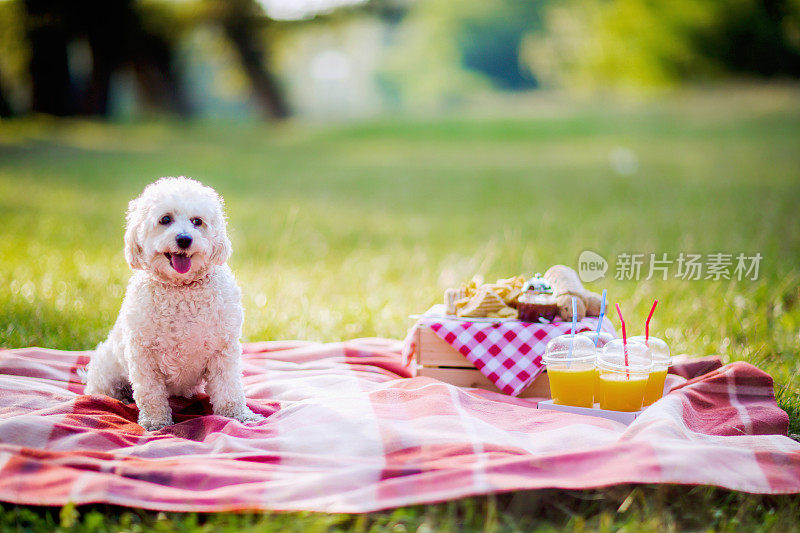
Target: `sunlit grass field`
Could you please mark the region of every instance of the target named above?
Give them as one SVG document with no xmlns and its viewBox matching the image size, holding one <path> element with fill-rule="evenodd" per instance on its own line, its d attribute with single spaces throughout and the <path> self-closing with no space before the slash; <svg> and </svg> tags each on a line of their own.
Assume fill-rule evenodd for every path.
<svg viewBox="0 0 800 533">
<path fill-rule="evenodd" d="M 92 349 L 106 334 L 115 319 L 130 272 L 121 253 L 126 203 L 159 175 L 188 175 L 213 186 L 225 197 L 234 252 L 231 262 L 244 294 L 246 340 L 299 339 L 330 341 L 367 336 L 402 338 L 411 324 L 408 317 L 440 301 L 443 289 L 479 274 L 488 279 L 541 272 L 557 262 L 576 267 L 580 252 L 592 249 L 611 263 L 605 279 L 588 285 L 592 290 L 608 289 L 610 300 L 621 304 L 630 332 L 638 334 L 654 298 L 660 299 L 650 330 L 669 341 L 674 352 L 748 361 L 773 374 L 780 403 L 792 418 L 790 433 L 800 434 L 800 90 L 790 86 L 674 94 L 646 102 L 570 102 L 556 98 L 521 98 L 491 114 L 484 109 L 433 118 L 409 116 L 338 125 L 291 122 L 282 125 L 157 122 L 122 124 L 36 119 L 0 123 L 0 347 L 41 346 L 63 349 Z M 759 497 L 707 489 L 642 487 L 580 492 L 548 491 L 526 498 L 475 499 L 455 504 L 414 508 L 360 518 L 293 515 L 290 527 L 393 530 L 454 528 L 459 523 L 504 529 L 516 527 L 659 528 L 757 526 L 796 529 L 800 499 Z M 668 280 L 647 279 L 650 253 L 676 260 L 679 253 L 722 254 L 739 254 L 762 256 L 757 280 L 681 280 L 676 262 L 668 266 Z M 177 528 L 281 529 L 286 518 L 136 514 L 127 515 L 128 524 Z M 9 506 L 0 511 L 0 526 L 20 520 L 45 529 L 61 520 L 58 514 Z M 616 258 L 621 252 L 646 254 L 640 281 L 614 279 Z M 128 527 L 116 518 L 99 524 L 110 529 Z"/>
</svg>

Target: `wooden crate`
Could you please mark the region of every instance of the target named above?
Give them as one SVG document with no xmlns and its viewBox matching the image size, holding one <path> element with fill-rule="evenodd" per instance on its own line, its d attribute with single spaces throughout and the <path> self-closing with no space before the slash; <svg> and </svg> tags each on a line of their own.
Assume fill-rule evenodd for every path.
<svg viewBox="0 0 800 533">
<path fill-rule="evenodd" d="M 472 365 L 463 355 L 441 338 L 431 329 L 427 327 L 418 327 L 415 336 L 418 370 L 418 375 L 430 377 L 458 386 L 479 388 L 495 392 L 501 392 L 493 383 Z M 549 379 L 544 371 L 518 396 L 523 398 L 532 397 L 540 397 L 550 398 Z"/>
</svg>

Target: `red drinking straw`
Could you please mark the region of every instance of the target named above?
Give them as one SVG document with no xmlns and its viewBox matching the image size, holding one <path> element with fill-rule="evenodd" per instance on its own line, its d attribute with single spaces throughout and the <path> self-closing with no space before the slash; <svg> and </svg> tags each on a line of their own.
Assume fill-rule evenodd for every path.
<svg viewBox="0 0 800 533">
<path fill-rule="evenodd" d="M 624 355 L 624 359 L 626 367 L 629 365 L 628 359 L 627 340 L 625 323 L 618 303 L 616 303 L 616 308 L 621 324 L 623 336 Z"/>
<path fill-rule="evenodd" d="M 657 305 L 658 302 L 657 298 L 654 302 L 646 321 L 645 328 L 646 334 L 646 338 L 645 340 L 647 345 L 649 346 L 649 323 L 652 316 Z"/>
</svg>

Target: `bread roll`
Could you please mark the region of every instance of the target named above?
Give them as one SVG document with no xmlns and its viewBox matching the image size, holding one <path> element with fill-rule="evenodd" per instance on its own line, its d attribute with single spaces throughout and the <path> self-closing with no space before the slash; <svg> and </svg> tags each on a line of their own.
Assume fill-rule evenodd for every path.
<svg viewBox="0 0 800 533">
<path fill-rule="evenodd" d="M 572 321 L 572 297 L 576 297 L 577 320 L 581 320 L 586 316 L 588 307 L 587 303 L 588 297 L 588 293 L 583 286 L 575 270 L 564 265 L 556 265 L 547 270 L 544 276 L 550 284 L 559 307 L 559 316 L 564 320 Z M 596 309 L 599 314 L 599 301 Z"/>
</svg>

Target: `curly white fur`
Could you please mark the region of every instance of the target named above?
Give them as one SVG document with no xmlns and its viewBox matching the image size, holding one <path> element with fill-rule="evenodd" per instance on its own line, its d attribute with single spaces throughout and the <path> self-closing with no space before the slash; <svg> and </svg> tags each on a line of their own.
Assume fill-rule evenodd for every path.
<svg viewBox="0 0 800 533">
<path fill-rule="evenodd" d="M 148 430 L 156 430 L 173 423 L 168 397 L 172 395 L 190 396 L 206 389 L 215 413 L 245 422 L 263 419 L 246 406 L 241 377 L 241 330 L 243 319 L 240 290 L 226 262 L 231 253 L 221 199 L 214 190 L 188 178 L 162 178 L 146 187 L 143 193 L 129 204 L 125 237 L 125 258 L 135 273 L 129 282 L 119 315 L 107 340 L 99 344 L 87 369 L 87 394 L 105 394 L 121 400 L 132 394 L 139 409 L 139 424 Z"/>
</svg>

